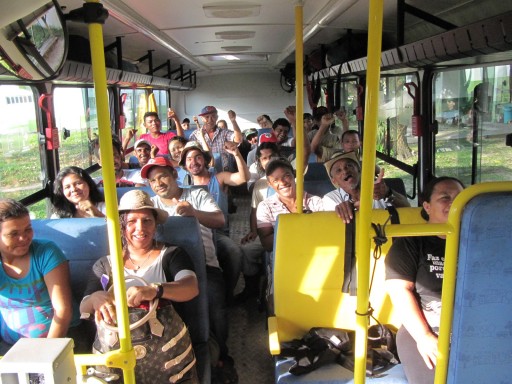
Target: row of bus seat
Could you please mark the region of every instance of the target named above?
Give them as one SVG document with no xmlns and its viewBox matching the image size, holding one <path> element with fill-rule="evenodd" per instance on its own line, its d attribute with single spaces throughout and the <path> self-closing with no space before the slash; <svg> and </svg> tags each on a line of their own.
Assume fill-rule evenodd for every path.
<svg viewBox="0 0 512 384">
<path fill-rule="evenodd" d="M 210 383 L 210 357 L 208 348 L 209 324 L 206 273 L 204 249 L 198 220 L 191 217 L 169 217 L 165 224 L 158 226 L 157 240 L 185 248 L 193 260 L 199 284 L 200 293 L 197 297 L 186 303 L 175 303 L 176 309 L 188 326 L 196 355 L 198 372 L 202 383 Z M 70 262 L 71 280 L 73 296 L 78 303 L 82 299 L 89 274 L 95 261 L 105 255 L 109 254 L 106 219 L 101 218 L 79 219 L 33 220 L 32 224 L 36 238 L 51 239 L 60 247 Z M 131 188 L 118 188 L 119 197 Z"/>
<path fill-rule="evenodd" d="M 459 244 L 459 262 L 456 277 L 455 303 L 447 384 L 478 382 L 509 382 L 512 351 L 510 319 L 512 274 L 512 260 L 509 255 L 512 244 L 512 183 L 507 183 L 508 192 L 480 194 L 475 193 L 461 212 Z M 288 372 L 293 363 L 292 359 L 280 357 L 280 343 L 301 338 L 312 327 L 356 329 L 356 297 L 342 291 L 346 263 L 345 244 L 345 225 L 331 212 L 279 215 L 274 243 L 273 275 L 274 279 L 274 314 L 268 320 L 270 353 L 275 356 L 275 383 L 337 384 L 354 383 L 353 373 L 337 364 L 330 364 L 302 376 L 294 376 Z M 371 260 L 370 270 L 375 268 L 370 295 L 370 304 L 377 321 L 399 328 L 400 321 L 384 288 L 384 261 L 392 241 L 387 241 L 382 247 L 380 258 Z M 375 378 L 366 379 L 371 382 L 401 384 L 407 383 L 401 366 L 397 365 Z M 422 224 L 421 208 L 397 208 L 400 224 Z M 371 222 L 383 225 L 390 214 L 384 210 L 373 210 Z"/>
</svg>

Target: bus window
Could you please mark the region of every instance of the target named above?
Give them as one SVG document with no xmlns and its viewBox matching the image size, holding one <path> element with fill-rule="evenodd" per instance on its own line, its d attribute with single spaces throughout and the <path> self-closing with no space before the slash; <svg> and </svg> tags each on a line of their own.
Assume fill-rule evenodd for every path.
<svg viewBox="0 0 512 384">
<path fill-rule="evenodd" d="M 511 169 L 512 151 L 505 144 L 505 135 L 511 131 L 512 112 L 510 80 L 512 75 L 510 65 L 469 68 L 436 73 L 433 84 L 433 118 L 438 122 L 438 132 L 435 138 L 435 173 L 457 177 L 469 185 L 477 182 L 511 180 Z"/>
<path fill-rule="evenodd" d="M 121 100 L 124 99 L 123 106 L 123 112 L 126 118 L 125 131 L 129 129 L 137 129 L 136 136 L 138 138 L 142 134 L 146 133 L 143 123 L 143 116 L 148 110 L 149 95 L 145 89 L 121 89 Z M 162 125 L 162 130 L 165 131 L 168 129 L 168 122 L 167 115 L 168 101 L 167 92 L 164 90 L 153 90 L 159 117 L 160 117 Z M 136 139 L 132 139 L 129 146 L 133 145 Z"/>
<path fill-rule="evenodd" d="M 168 102 L 168 93 L 164 90 L 153 90 L 153 94 L 154 94 L 158 111 L 159 116 L 162 124 L 162 131 L 165 131 L 169 129 L 173 129 L 173 127 L 169 127 L 168 124 L 167 111 L 169 103 Z"/>
<path fill-rule="evenodd" d="M 21 199 L 41 189 L 43 185 L 41 178 L 41 164 L 36 117 L 35 95 L 31 87 L 12 85 L 0 85 L 0 116 L 2 116 L 2 123 L 0 127 L 0 159 L 0 197 L 5 198 Z M 33 218 L 46 218 L 46 203 L 43 201 L 29 207 Z"/>
<path fill-rule="evenodd" d="M 98 125 L 95 94 L 93 88 L 68 87 L 56 87 L 54 90 L 54 106 L 56 125 L 61 132 L 65 129 L 70 132 L 67 138 L 62 137 L 59 150 L 60 163 L 60 167 L 62 167 L 74 165 L 85 169 L 97 162 L 89 148 L 89 141 L 98 136 Z"/>
<path fill-rule="evenodd" d="M 413 165 L 417 162 L 418 142 L 418 138 L 412 134 L 411 120 L 414 113 L 413 106 L 415 100 L 410 96 L 406 87 L 406 83 L 411 83 L 418 84 L 418 80 L 415 74 L 410 75 L 388 76 L 381 77 L 380 82 L 380 89 L 377 140 L 376 150 L 398 160 L 404 164 Z M 402 178 L 406 184 L 406 188 L 409 192 L 413 190 L 413 178 L 405 172 L 388 164 L 380 164 L 380 166 L 385 168 L 385 177 L 395 177 Z M 418 93 L 417 97 L 421 97 Z"/>
</svg>

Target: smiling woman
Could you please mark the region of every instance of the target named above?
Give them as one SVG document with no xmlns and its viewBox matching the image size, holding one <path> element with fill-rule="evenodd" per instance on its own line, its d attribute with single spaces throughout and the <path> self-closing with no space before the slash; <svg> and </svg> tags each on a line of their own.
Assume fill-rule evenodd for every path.
<svg viewBox="0 0 512 384">
<path fill-rule="evenodd" d="M 21 203 L 11 199 L 0 199 L 0 252 L 1 258 L 0 279 L 3 283 L 0 289 L 0 354 L 4 354 L 15 342 L 24 337 L 37 338 L 71 337 L 71 333 L 80 323 L 78 311 L 73 311 L 68 264 L 62 252 L 53 242 L 44 240 L 33 240 L 34 233 L 28 211 Z M 79 340 L 75 339 L 76 350 L 85 353 Z"/>
<path fill-rule="evenodd" d="M 54 194 L 52 200 L 54 211 L 52 218 L 83 217 L 104 217 L 106 210 L 103 196 L 92 179 L 87 172 L 77 167 L 71 166 L 62 169 L 57 176 L 54 186 Z"/>
</svg>

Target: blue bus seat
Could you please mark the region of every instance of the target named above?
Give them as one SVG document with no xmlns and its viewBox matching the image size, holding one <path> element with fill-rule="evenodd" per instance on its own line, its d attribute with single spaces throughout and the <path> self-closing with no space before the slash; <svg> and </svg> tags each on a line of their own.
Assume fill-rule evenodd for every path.
<svg viewBox="0 0 512 384">
<path fill-rule="evenodd" d="M 223 172 L 224 171 L 222 162 L 222 158 L 220 153 L 213 153 L 214 163 L 214 167 L 217 173 Z"/>
<path fill-rule="evenodd" d="M 462 212 L 459 242 L 459 256 L 457 268 L 453 318 L 447 380 L 447 384 L 464 383 L 507 383 L 511 381 L 510 359 L 512 352 L 511 334 L 512 335 L 512 260 L 509 253 L 512 248 L 512 237 L 510 231 L 512 224 L 512 192 L 499 192 L 479 195 L 470 200 Z"/>
<path fill-rule="evenodd" d="M 145 187 L 120 187 L 116 188 L 118 202 L 119 202 L 122 196 L 127 192 L 134 189 L 142 190 L 149 194 L 149 196 L 154 196 L 155 194 L 152 189 L 148 186 L 143 186 Z M 104 188 L 103 187 L 99 188 L 98 188 L 103 195 L 104 192 Z"/>
<path fill-rule="evenodd" d="M 323 163 L 314 162 L 308 164 L 307 170 L 304 176 L 304 180 L 306 181 L 313 180 L 326 180 L 324 179 L 330 180 L 329 176 L 323 164 Z"/>
<path fill-rule="evenodd" d="M 183 303 L 174 303 L 176 310 L 188 326 L 194 347 L 194 351 L 196 355 L 198 373 L 202 383 L 209 383 L 211 374 L 210 369 L 210 356 L 208 347 L 209 327 L 207 284 L 205 257 L 200 225 L 196 218 L 190 217 L 172 216 L 167 219 L 166 223 L 158 226 L 157 235 L 157 240 L 179 246 L 186 250 L 194 262 L 195 271 L 198 279 L 199 289 L 199 295 L 191 301 Z"/>
<path fill-rule="evenodd" d="M 186 139 L 189 140 L 189 139 L 192 134 L 192 133 L 196 131 L 196 129 L 187 129 L 189 130 L 184 130 L 184 134 Z"/>
<path fill-rule="evenodd" d="M 55 242 L 69 261 L 71 277 L 71 286 L 73 294 L 73 298 L 79 303 L 82 299 L 93 264 L 102 256 L 109 254 L 106 219 L 102 218 L 64 218 L 60 219 L 52 219 L 32 220 L 32 226 L 34 230 L 34 238 L 47 239 Z"/>
<path fill-rule="evenodd" d="M 197 219 L 188 217 L 170 217 L 165 224 L 158 226 L 157 239 L 184 248 L 193 260 L 200 289 L 200 295 L 188 303 L 175 303 L 176 309 L 188 326 L 196 354 L 198 371 L 203 383 L 210 383 L 210 358 L 207 344 L 209 333 L 209 326 L 205 258 L 200 229 Z M 108 243 L 107 224 L 105 218 L 73 218 L 69 219 L 56 219 L 32 220 L 35 238 L 53 240 L 69 260 L 71 277 L 71 286 L 74 300 L 79 303 L 82 299 L 93 264 L 101 257 L 110 253 Z M 124 188 L 128 191 L 132 188 Z"/>
<path fill-rule="evenodd" d="M 304 190 L 306 191 L 310 194 L 322 197 L 327 193 L 335 189 L 333 185 L 329 179 L 325 179 L 327 180 L 305 180 L 304 183 Z"/>
<path fill-rule="evenodd" d="M 270 352 L 275 356 L 275 383 L 305 383 L 340 384 L 353 382 L 353 372 L 335 364 L 325 366 L 303 376 L 294 376 L 288 372 L 294 361 L 289 358 L 277 357 L 280 353 L 280 343 L 302 338 L 312 327 L 332 327 L 346 329 L 356 329 L 356 297 L 342 292 L 345 257 L 345 225 L 334 212 L 319 212 L 310 214 L 288 214 L 279 216 L 274 241 L 273 274 L 274 294 L 274 315 L 268 319 Z M 376 263 L 374 280 L 370 300 L 375 316 L 380 322 L 400 328 L 400 321 L 384 288 L 384 260 L 391 244 L 389 240 L 383 245 L 381 258 L 371 264 Z M 397 365 L 378 378 L 366 379 L 371 382 L 405 384 L 406 380 L 401 366 Z M 401 224 L 425 223 L 420 214 L 421 208 L 397 208 Z M 386 210 L 372 210 L 372 222 L 383 224 L 390 215 Z"/>
</svg>

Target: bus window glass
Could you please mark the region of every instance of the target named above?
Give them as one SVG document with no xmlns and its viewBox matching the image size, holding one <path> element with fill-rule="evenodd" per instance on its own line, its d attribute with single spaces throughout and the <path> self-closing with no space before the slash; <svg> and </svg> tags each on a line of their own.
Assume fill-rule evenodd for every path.
<svg viewBox="0 0 512 384">
<path fill-rule="evenodd" d="M 478 67 L 436 73 L 433 84 L 433 118 L 438 122 L 438 132 L 435 138 L 435 175 L 447 175 L 457 177 L 468 184 L 480 182 L 510 180 L 512 167 L 512 151 L 505 143 L 505 135 L 510 132 L 510 121 L 512 121 L 512 112 L 510 80 L 512 75 L 510 65 Z"/>
<path fill-rule="evenodd" d="M 98 136 L 98 124 L 95 94 L 93 88 L 68 87 L 58 87 L 54 89 L 54 105 L 56 125 L 60 132 L 67 132 L 61 136 L 61 144 L 59 149 L 60 167 L 71 166 L 77 166 L 85 169 L 97 162 L 93 155 L 89 145 L 90 141 Z"/>
<path fill-rule="evenodd" d="M 136 137 L 138 137 L 142 134 L 147 132 L 143 124 L 143 117 L 147 109 L 148 98 L 144 89 L 122 89 L 120 93 L 121 97 L 123 112 L 126 119 L 125 128 L 122 133 L 124 140 L 124 136 L 128 131 L 130 129 L 136 129 Z M 130 147 L 134 144 L 135 138 L 129 143 Z"/>
<path fill-rule="evenodd" d="M 378 151 L 409 165 L 413 165 L 417 162 L 418 140 L 417 136 L 413 135 L 411 122 L 414 111 L 414 100 L 410 95 L 406 86 L 408 84 L 413 95 L 415 95 L 414 86 L 409 83 L 417 85 L 418 81 L 416 74 L 412 75 L 386 76 L 380 78 L 380 87 L 377 140 L 376 147 Z M 402 178 L 406 185 L 408 191 L 413 190 L 413 181 L 411 176 L 398 168 L 385 164 L 380 164 L 380 166 L 385 168 L 385 177 L 395 177 Z M 421 97 L 418 93 L 417 97 Z"/>
<path fill-rule="evenodd" d="M 346 111 L 346 115 L 348 119 L 349 123 L 349 129 L 358 130 L 358 122 L 356 118 L 356 108 L 358 104 L 358 85 L 356 80 L 347 80 L 342 82 L 340 88 L 340 109 Z M 323 91 L 321 94 L 321 100 L 319 104 L 323 106 L 327 106 L 327 96 Z M 335 120 L 335 126 L 339 128 L 339 134 L 341 134 L 342 123 L 336 115 Z M 330 132 L 333 132 L 332 128 Z"/>
<path fill-rule="evenodd" d="M 167 109 L 169 104 L 168 101 L 168 93 L 164 90 L 153 90 L 158 111 L 158 114 L 161 121 L 162 127 L 162 131 L 165 131 L 169 129 L 176 129 L 173 127 L 168 127 Z"/>
<path fill-rule="evenodd" d="M 38 131 L 36 119 L 36 103 L 35 96 L 31 88 L 27 86 L 7 85 L 0 85 L 0 114 L 2 118 L 2 123 L 0 129 L 0 176 L 0 198 L 12 198 L 18 200 L 43 188 L 41 168 L 42 169 L 38 137 Z M 34 218 L 46 218 L 46 201 L 28 207 Z"/>
</svg>

